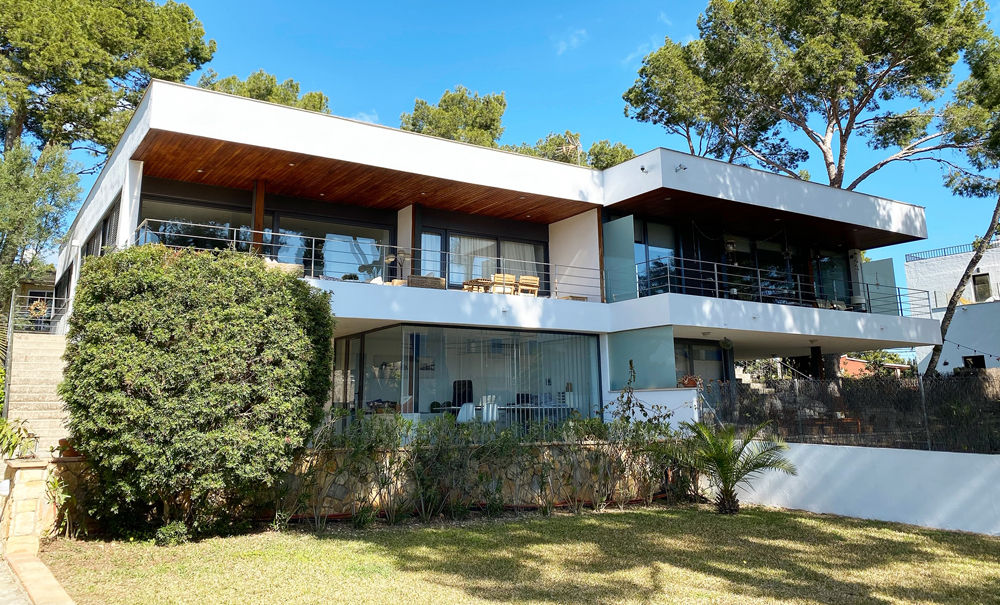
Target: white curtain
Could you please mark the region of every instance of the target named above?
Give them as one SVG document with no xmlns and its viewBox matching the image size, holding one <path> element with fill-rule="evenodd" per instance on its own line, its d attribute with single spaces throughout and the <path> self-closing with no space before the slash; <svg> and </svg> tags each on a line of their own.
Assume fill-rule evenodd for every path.
<svg viewBox="0 0 1000 605">
<path fill-rule="evenodd" d="M 541 251 L 541 246 L 536 244 L 510 241 L 501 241 L 502 269 L 504 273 L 512 274 L 518 277 L 523 275 L 536 276 L 543 278 L 545 273 L 544 260 Z"/>
</svg>

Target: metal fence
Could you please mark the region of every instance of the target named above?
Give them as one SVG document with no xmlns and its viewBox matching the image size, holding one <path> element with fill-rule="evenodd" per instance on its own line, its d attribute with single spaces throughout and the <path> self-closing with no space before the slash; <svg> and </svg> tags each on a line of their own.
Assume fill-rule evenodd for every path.
<svg viewBox="0 0 1000 605">
<path fill-rule="evenodd" d="M 906 378 L 885 377 L 845 378 L 826 380 L 798 379 L 769 379 L 752 382 L 732 381 L 707 384 L 703 392 L 703 414 L 710 420 L 747 426 L 766 421 L 773 422 L 779 434 L 789 442 L 814 443 L 1000 454 L 1000 374 L 988 371 L 973 374 Z"/>
</svg>

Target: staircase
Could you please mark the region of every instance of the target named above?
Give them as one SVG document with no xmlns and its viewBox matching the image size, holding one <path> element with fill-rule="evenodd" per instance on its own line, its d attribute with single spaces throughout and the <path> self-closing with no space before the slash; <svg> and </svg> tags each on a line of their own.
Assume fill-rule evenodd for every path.
<svg viewBox="0 0 1000 605">
<path fill-rule="evenodd" d="M 9 420 L 25 420 L 29 429 L 38 439 L 36 453 L 39 458 L 52 457 L 60 439 L 68 437 L 66 425 L 68 413 L 56 389 L 62 380 L 64 364 L 62 358 L 65 348 L 65 336 L 60 334 L 17 332 L 12 335 L 10 348 L 7 353 L 10 358 L 7 380 L 9 385 L 8 398 L 4 412 Z"/>
</svg>

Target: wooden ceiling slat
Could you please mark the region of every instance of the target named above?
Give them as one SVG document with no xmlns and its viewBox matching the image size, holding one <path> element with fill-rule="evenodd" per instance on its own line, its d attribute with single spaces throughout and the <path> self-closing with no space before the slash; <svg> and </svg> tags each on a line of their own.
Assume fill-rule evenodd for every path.
<svg viewBox="0 0 1000 605">
<path fill-rule="evenodd" d="M 552 223 L 600 206 L 595 204 L 442 179 L 342 161 L 164 131 L 151 130 L 132 158 L 144 161 L 144 173 L 150 176 L 248 190 L 252 189 L 254 181 L 259 179 L 268 182 L 268 193 L 333 202 L 345 202 L 379 209 L 397 209 L 416 203 L 435 208 L 543 223 Z"/>
</svg>

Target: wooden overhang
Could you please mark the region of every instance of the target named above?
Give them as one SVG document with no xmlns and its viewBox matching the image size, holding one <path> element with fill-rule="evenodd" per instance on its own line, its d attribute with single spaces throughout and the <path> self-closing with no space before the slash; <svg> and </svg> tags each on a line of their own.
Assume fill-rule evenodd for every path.
<svg viewBox="0 0 1000 605">
<path fill-rule="evenodd" d="M 762 237 L 784 230 L 792 239 L 812 241 L 818 246 L 867 249 L 919 240 L 920 237 L 890 231 L 751 204 L 716 198 L 668 188 L 660 188 L 608 206 L 609 211 L 618 214 L 633 214 L 642 218 L 682 223 L 694 221 L 700 230 L 712 236 L 721 236 L 723 232 L 736 235 L 755 234 Z"/>
<path fill-rule="evenodd" d="M 143 175 L 181 181 L 219 186 L 252 191 L 256 182 L 266 183 L 266 193 L 390 210 L 397 210 L 415 203 L 443 210 L 549 224 L 601 206 L 597 204 L 444 179 L 373 166 L 173 132 L 151 129 L 133 155 L 133 159 L 143 161 Z"/>
</svg>

